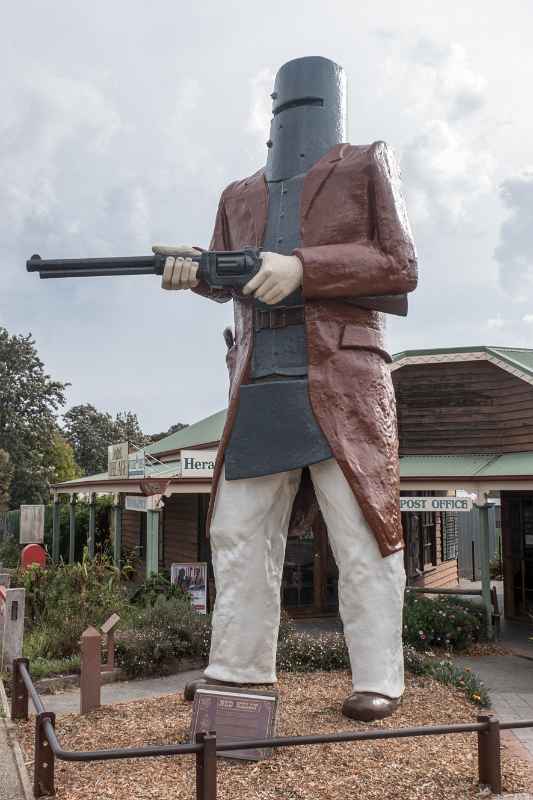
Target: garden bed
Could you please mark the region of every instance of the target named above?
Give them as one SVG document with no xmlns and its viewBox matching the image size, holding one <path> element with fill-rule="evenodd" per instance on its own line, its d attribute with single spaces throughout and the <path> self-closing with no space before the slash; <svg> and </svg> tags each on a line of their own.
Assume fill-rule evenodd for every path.
<svg viewBox="0 0 533 800">
<path fill-rule="evenodd" d="M 366 800 L 455 800 L 479 797 L 477 778 L 477 738 L 475 734 L 455 735 L 294 748 L 277 751 L 272 759 L 257 763 L 219 761 L 219 799 L 227 800 L 343 800 L 347 797 L 360 797 Z M 408 676 L 404 703 L 393 717 L 371 725 L 354 723 L 342 717 L 340 711 L 342 701 L 351 690 L 348 672 L 281 674 L 278 688 L 280 693 L 279 734 L 327 733 L 358 727 L 400 727 L 473 721 L 479 711 L 458 691 L 425 677 Z M 57 800 L 70 800 L 132 798 L 136 800 L 190 800 L 194 795 L 194 757 L 176 757 L 83 764 L 56 762 Z M 68 749 L 86 750 L 188 741 L 192 707 L 177 695 L 116 705 L 101 709 L 86 716 L 68 715 L 58 718 L 56 728 L 62 745 Z M 515 757 L 504 745 L 502 754 L 504 792 L 521 792 L 528 788 L 528 764 Z M 33 726 L 31 722 L 16 725 L 28 761 L 33 760 Z"/>
</svg>

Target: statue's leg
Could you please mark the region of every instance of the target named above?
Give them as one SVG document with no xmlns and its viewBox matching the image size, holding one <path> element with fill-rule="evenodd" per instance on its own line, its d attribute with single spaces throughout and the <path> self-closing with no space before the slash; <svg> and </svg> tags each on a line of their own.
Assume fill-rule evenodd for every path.
<svg viewBox="0 0 533 800">
<path fill-rule="evenodd" d="M 275 663 L 280 611 L 280 592 L 286 541 L 291 509 L 299 485 L 300 469 L 259 478 L 228 481 L 222 476 L 218 488 L 210 532 L 213 564 L 217 594 L 213 616 L 212 638 L 209 665 L 205 672 L 207 678 L 236 683 L 271 683 L 276 681 Z"/>
<path fill-rule="evenodd" d="M 327 526 L 331 547 L 339 569 L 339 606 L 351 662 L 354 692 L 372 693 L 389 698 L 399 698 L 404 689 L 404 675 L 402 641 L 402 614 L 405 583 L 405 575 L 402 550 L 384 558 L 380 554 L 376 540 L 345 477 L 334 458 L 310 467 L 318 501 Z"/>
</svg>

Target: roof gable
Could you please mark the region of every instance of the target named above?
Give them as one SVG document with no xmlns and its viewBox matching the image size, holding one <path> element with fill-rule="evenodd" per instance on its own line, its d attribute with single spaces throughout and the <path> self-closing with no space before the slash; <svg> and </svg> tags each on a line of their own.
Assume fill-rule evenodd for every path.
<svg viewBox="0 0 533 800">
<path fill-rule="evenodd" d="M 393 355 L 392 371 L 411 365 L 449 363 L 475 361 L 486 361 L 506 371 L 533 386 L 533 349 L 486 346 L 471 347 L 443 348 L 404 351 Z"/>
</svg>

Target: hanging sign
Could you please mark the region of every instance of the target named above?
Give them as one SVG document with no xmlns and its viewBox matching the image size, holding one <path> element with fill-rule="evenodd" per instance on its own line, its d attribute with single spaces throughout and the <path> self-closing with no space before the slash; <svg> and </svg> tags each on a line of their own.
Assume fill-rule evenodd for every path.
<svg viewBox="0 0 533 800">
<path fill-rule="evenodd" d="M 42 543 L 44 539 L 44 518 L 45 508 L 43 504 L 37 505 L 20 505 L 20 536 L 19 540 L 21 544 Z"/>
<path fill-rule="evenodd" d="M 469 512 L 472 508 L 472 497 L 440 497 L 413 496 L 409 497 L 400 497 L 400 512 L 435 512 L 439 511 L 444 512 Z"/>
<path fill-rule="evenodd" d="M 171 566 L 171 583 L 179 586 L 190 595 L 192 606 L 197 613 L 207 614 L 207 566 L 206 562 L 195 562 L 193 563 L 173 563 Z"/>
<path fill-rule="evenodd" d="M 191 477 L 200 478 L 208 478 L 213 477 L 215 462 L 216 460 L 217 450 L 181 450 L 181 478 Z"/>
<path fill-rule="evenodd" d="M 125 497 L 125 510 L 130 511 L 144 512 L 160 510 L 160 503 L 161 495 L 155 494 L 150 496 L 134 495 Z"/>
<path fill-rule="evenodd" d="M 113 444 L 108 447 L 108 478 L 127 479 L 129 475 L 128 441 L 123 443 Z"/>
</svg>

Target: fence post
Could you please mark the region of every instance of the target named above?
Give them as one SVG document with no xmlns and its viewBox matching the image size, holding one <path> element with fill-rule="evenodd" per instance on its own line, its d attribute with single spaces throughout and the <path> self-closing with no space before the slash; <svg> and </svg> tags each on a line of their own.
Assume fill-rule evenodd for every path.
<svg viewBox="0 0 533 800">
<path fill-rule="evenodd" d="M 60 501 L 58 495 L 54 495 L 54 498 L 52 506 L 52 525 L 53 529 L 52 536 L 52 559 L 55 564 L 59 563 L 60 553 Z"/>
<path fill-rule="evenodd" d="M 499 720 L 492 716 L 488 715 L 478 715 L 477 721 L 481 723 L 486 723 L 487 727 L 484 731 L 478 731 L 478 759 L 479 783 L 489 785 L 493 793 L 499 795 L 502 790 L 501 763 L 500 734 L 500 727 Z"/>
<path fill-rule="evenodd" d="M 75 560 L 76 529 L 76 504 L 77 496 L 74 492 L 70 497 L 69 508 L 69 564 L 73 564 Z"/>
<path fill-rule="evenodd" d="M 55 728 L 55 713 L 45 711 L 37 715 L 36 719 L 35 732 L 34 773 L 34 797 L 38 798 L 55 794 L 54 779 L 54 754 L 46 737 L 44 726 L 44 721 L 48 719 Z"/>
<path fill-rule="evenodd" d="M 84 714 L 88 713 L 92 710 L 100 707 L 101 703 L 100 693 L 101 687 L 101 633 L 90 625 L 83 633 L 81 637 L 81 664 L 80 687 L 80 714 Z"/>
<path fill-rule="evenodd" d="M 26 658 L 16 658 L 13 662 L 11 684 L 11 720 L 28 720 L 28 705 L 29 701 L 28 692 L 25 684 L 20 673 L 19 665 L 24 664 L 29 670 L 29 660 Z"/>
<path fill-rule="evenodd" d="M 196 733 L 195 742 L 203 744 L 202 750 L 196 754 L 196 800 L 216 800 L 217 794 L 217 764 L 216 741 L 216 731 Z"/>
<path fill-rule="evenodd" d="M 95 553 L 95 542 L 96 520 L 96 495 L 94 492 L 90 494 L 88 527 L 88 539 L 87 544 L 89 557 L 94 559 Z"/>
</svg>

